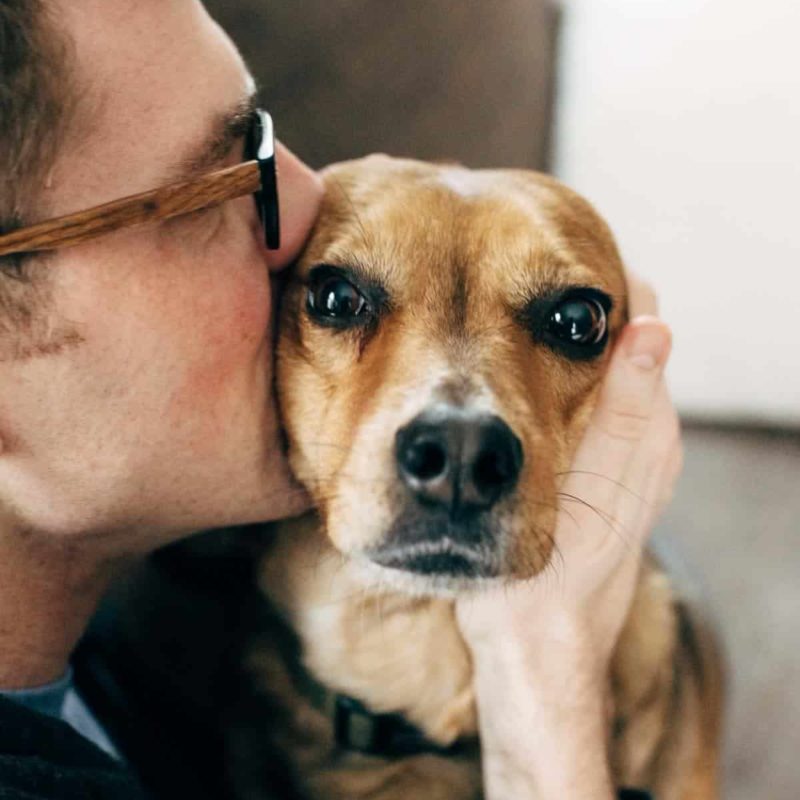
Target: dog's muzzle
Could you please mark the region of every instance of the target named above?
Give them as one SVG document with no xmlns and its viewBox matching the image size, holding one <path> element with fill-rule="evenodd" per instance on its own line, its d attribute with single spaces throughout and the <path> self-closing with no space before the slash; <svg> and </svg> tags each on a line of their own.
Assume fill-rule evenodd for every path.
<svg viewBox="0 0 800 800">
<path fill-rule="evenodd" d="M 511 494 L 517 485 L 523 462 L 523 445 L 507 424 L 497 416 L 469 411 L 451 405 L 439 405 L 422 413 L 396 433 L 395 450 L 398 478 L 404 493 L 403 507 L 383 543 L 369 554 L 372 560 L 383 566 L 426 575 L 446 575 L 466 577 L 489 577 L 497 572 L 497 540 L 491 513 L 503 498 Z"/>
</svg>

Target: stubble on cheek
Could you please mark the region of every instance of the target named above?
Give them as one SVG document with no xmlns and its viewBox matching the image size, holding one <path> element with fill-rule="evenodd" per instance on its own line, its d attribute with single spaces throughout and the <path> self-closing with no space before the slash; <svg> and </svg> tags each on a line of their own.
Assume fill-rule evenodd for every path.
<svg viewBox="0 0 800 800">
<path fill-rule="evenodd" d="M 0 286 L 0 362 L 23 361 L 57 355 L 85 343 L 85 338 L 76 324 L 61 319 L 55 310 L 50 282 L 35 274 L 31 279 L 22 281 L 6 280 Z"/>
</svg>

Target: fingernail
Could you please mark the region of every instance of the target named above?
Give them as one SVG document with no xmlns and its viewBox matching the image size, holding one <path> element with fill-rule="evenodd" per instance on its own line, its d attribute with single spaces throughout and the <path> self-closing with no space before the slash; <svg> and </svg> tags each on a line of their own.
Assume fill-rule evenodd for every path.
<svg viewBox="0 0 800 800">
<path fill-rule="evenodd" d="M 650 325 L 646 323 L 636 327 L 627 348 L 627 354 L 630 362 L 639 368 L 645 370 L 652 370 L 660 366 L 665 361 L 669 351 L 670 341 L 668 332 L 662 324 Z"/>
</svg>

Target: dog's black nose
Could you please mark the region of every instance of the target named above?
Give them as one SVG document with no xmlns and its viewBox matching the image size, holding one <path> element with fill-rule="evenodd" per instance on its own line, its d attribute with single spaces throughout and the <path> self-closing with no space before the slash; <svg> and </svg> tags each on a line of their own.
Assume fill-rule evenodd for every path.
<svg viewBox="0 0 800 800">
<path fill-rule="evenodd" d="M 488 509 L 516 486 L 523 461 L 522 443 L 504 421 L 497 416 L 471 413 L 449 406 L 440 406 L 422 413 L 396 434 L 396 456 L 400 477 L 421 504 L 448 509 L 453 516 L 465 512 Z"/>
</svg>

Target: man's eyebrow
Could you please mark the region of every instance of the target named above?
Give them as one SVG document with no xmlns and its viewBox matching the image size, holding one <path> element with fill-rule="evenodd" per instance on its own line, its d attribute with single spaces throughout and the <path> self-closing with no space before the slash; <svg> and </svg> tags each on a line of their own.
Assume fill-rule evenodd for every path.
<svg viewBox="0 0 800 800">
<path fill-rule="evenodd" d="M 247 133 L 256 104 L 255 95 L 246 95 L 226 111 L 219 114 L 215 117 L 206 137 L 181 160 L 174 173 L 175 180 L 190 179 L 210 170 L 219 165 L 230 153 L 235 144 Z"/>
</svg>

